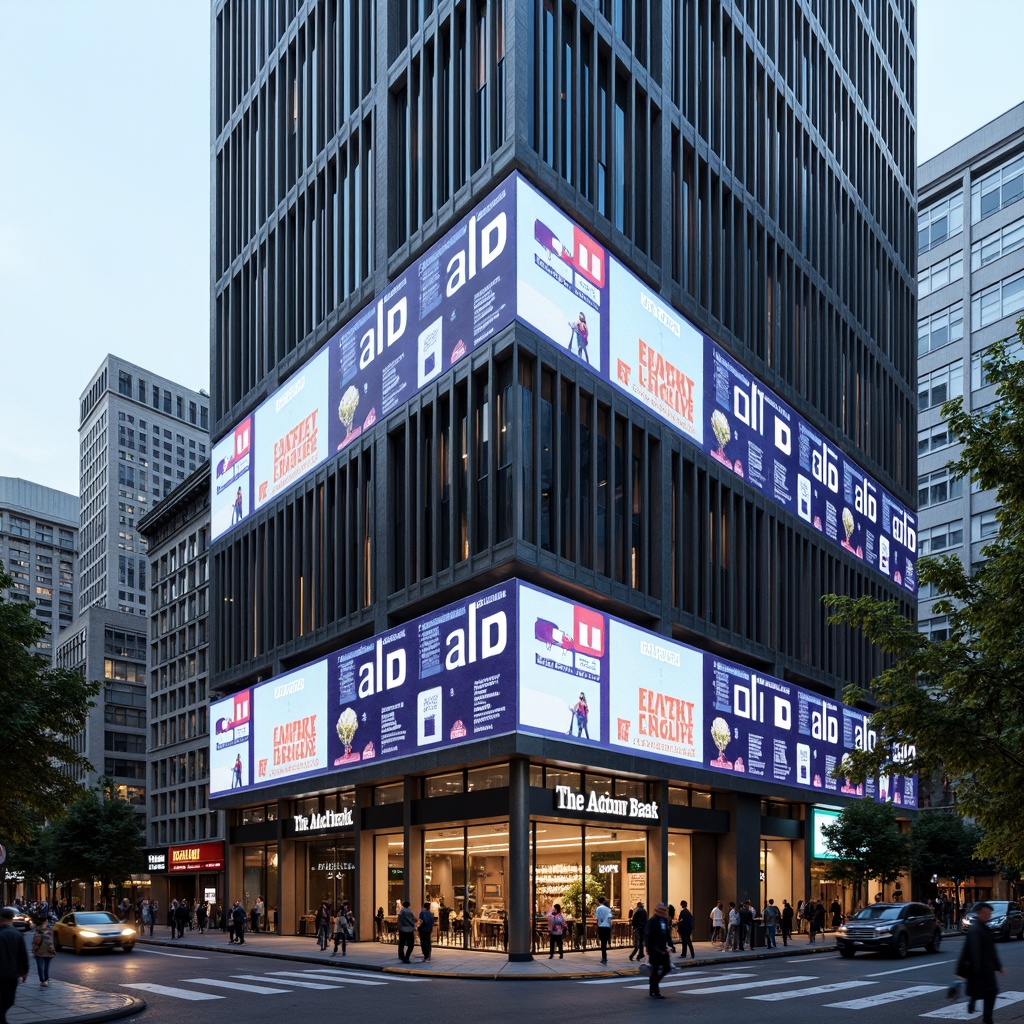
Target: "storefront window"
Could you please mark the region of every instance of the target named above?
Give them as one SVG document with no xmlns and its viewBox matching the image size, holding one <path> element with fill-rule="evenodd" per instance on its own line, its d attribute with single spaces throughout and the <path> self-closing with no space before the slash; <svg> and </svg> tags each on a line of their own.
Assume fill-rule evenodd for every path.
<svg viewBox="0 0 1024 1024">
<path fill-rule="evenodd" d="M 599 795 L 604 795 L 611 796 L 613 789 L 613 782 L 611 778 L 594 775 L 587 773 L 586 778 L 586 790 L 595 792 Z"/>
<path fill-rule="evenodd" d="M 558 786 L 567 786 L 574 790 L 579 790 L 582 788 L 581 783 L 581 774 L 579 771 L 563 770 L 557 768 L 547 767 L 545 774 L 545 787 L 552 790 Z"/>
<path fill-rule="evenodd" d="M 690 905 L 691 912 L 696 914 L 698 909 L 693 906 L 691 836 L 687 834 L 670 832 L 668 840 L 668 860 L 666 878 L 669 899 L 676 907 L 678 911 L 680 901 L 685 898 Z"/>
<path fill-rule="evenodd" d="M 397 783 L 389 785 L 375 787 L 373 791 L 373 801 L 374 805 L 382 805 L 400 803 L 404 800 L 404 783 Z"/>
<path fill-rule="evenodd" d="M 355 903 L 355 884 L 354 839 L 349 835 L 330 840 L 321 840 L 308 843 L 308 860 L 307 913 L 315 910 L 321 900 L 327 900 L 334 909 L 342 902 Z"/>
<path fill-rule="evenodd" d="M 531 764 L 529 770 L 530 779 L 529 783 L 531 787 L 538 788 L 544 788 L 544 770 L 542 765 Z"/>
<path fill-rule="evenodd" d="M 713 809 L 713 794 L 709 792 L 694 790 L 690 793 L 691 799 L 691 806 L 709 809 Z"/>
<path fill-rule="evenodd" d="M 276 846 L 267 846 L 247 847 L 243 849 L 243 893 L 241 897 L 246 911 L 250 913 L 259 895 L 263 898 L 265 913 L 260 925 L 263 930 L 276 930 L 277 922 L 278 862 Z M 232 897 L 227 902 L 228 908 L 236 897 Z"/>
<path fill-rule="evenodd" d="M 647 799 L 646 790 L 646 784 L 641 781 L 617 779 L 615 783 L 615 796 L 620 799 L 636 798 L 637 800 L 644 801 Z"/>
<path fill-rule="evenodd" d="M 383 908 L 386 920 L 394 921 L 401 906 L 405 891 L 404 864 L 404 845 L 401 833 L 375 836 L 374 879 L 374 902 Z"/>
<path fill-rule="evenodd" d="M 424 794 L 426 798 L 462 793 L 464 789 L 463 772 L 459 772 L 424 778 Z"/>
<path fill-rule="evenodd" d="M 470 770 L 467 775 L 467 791 L 490 789 L 505 788 L 509 786 L 509 769 L 507 764 L 501 764 Z"/>
</svg>

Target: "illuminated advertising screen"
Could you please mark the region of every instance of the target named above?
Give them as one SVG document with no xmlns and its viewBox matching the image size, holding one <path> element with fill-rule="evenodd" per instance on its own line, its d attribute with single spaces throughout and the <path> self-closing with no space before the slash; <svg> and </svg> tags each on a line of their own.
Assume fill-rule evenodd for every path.
<svg viewBox="0 0 1024 1024">
<path fill-rule="evenodd" d="M 815 427 L 613 257 L 579 225 L 514 173 L 354 318 L 253 413 L 213 446 L 212 535 L 217 539 L 342 450 L 515 319 L 653 413 L 741 481 L 910 594 L 916 593 L 917 517 Z"/>
<path fill-rule="evenodd" d="M 749 779 L 772 790 L 782 786 L 835 797 L 863 797 L 913 808 L 918 803 L 917 778 L 894 771 L 860 785 L 831 774 L 850 751 L 873 748 L 877 740 L 868 715 L 826 696 L 652 632 L 569 599 L 513 580 L 398 626 L 211 705 L 211 795 L 223 795 L 290 779 L 325 776 L 373 761 L 385 761 L 517 731 L 577 744 L 585 764 L 587 748 L 634 754 L 678 765 Z"/>
<path fill-rule="evenodd" d="M 834 860 L 838 858 L 830 846 L 822 831 L 822 827 L 826 825 L 833 825 L 840 816 L 840 811 L 814 807 L 811 811 L 811 855 L 813 859 L 825 859 Z"/>
</svg>

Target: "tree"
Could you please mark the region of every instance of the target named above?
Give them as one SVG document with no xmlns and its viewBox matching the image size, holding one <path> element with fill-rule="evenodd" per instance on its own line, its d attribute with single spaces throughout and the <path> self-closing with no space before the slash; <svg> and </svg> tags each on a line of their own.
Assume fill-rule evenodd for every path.
<svg viewBox="0 0 1024 1024">
<path fill-rule="evenodd" d="M 822 826 L 822 832 L 831 850 L 838 858 L 830 868 L 830 875 L 837 880 L 850 882 L 854 887 L 865 885 L 865 902 L 867 902 L 866 886 L 870 880 L 877 879 L 883 886 L 897 881 L 910 865 L 910 843 L 908 835 L 900 830 L 892 804 L 881 804 L 866 798 L 845 806 L 834 823 Z"/>
<path fill-rule="evenodd" d="M 596 906 L 598 899 L 605 894 L 605 888 L 595 875 L 587 875 L 585 890 L 583 882 L 578 878 L 569 883 L 566 887 L 562 900 L 563 906 L 575 917 L 581 918 L 592 912 L 592 908 Z M 586 895 L 586 908 L 583 907 L 584 890 Z"/>
<path fill-rule="evenodd" d="M 922 558 L 918 564 L 920 584 L 933 585 L 941 596 L 934 604 L 934 613 L 948 616 L 948 638 L 935 640 L 922 636 L 894 602 L 827 594 L 831 623 L 857 627 L 890 658 L 890 665 L 865 688 L 851 684 L 843 694 L 847 704 L 869 701 L 879 706 L 872 719 L 879 741 L 872 751 L 857 751 L 842 765 L 842 773 L 860 781 L 896 762 L 900 770 L 930 777 L 935 773 L 949 777 L 958 810 L 980 824 L 983 833 L 977 853 L 1018 869 L 1024 859 L 1019 839 L 1020 794 L 1024 791 L 1024 458 L 1024 362 L 1010 356 L 1004 344 L 992 346 L 984 366 L 988 379 L 996 384 L 997 403 L 985 412 L 967 414 L 959 397 L 942 407 L 953 438 L 963 445 L 959 455 L 950 465 L 953 476 L 998 492 L 997 535 L 982 549 L 985 560 L 969 575 L 958 557 Z M 1024 318 L 1017 323 L 1018 340 L 1024 345 Z"/>
<path fill-rule="evenodd" d="M 67 815 L 49 826 L 47 844 L 50 864 L 55 875 L 63 879 L 78 878 L 101 882 L 105 894 L 111 882 L 119 882 L 134 873 L 144 870 L 144 832 L 137 812 L 130 804 L 116 796 L 114 787 L 110 779 L 103 779 L 99 787 L 81 793 L 68 809 Z"/>
<path fill-rule="evenodd" d="M 911 830 L 911 866 L 916 880 L 923 881 L 937 875 L 953 881 L 959 894 L 959 884 L 963 879 L 992 869 L 976 859 L 974 853 L 981 841 L 981 831 L 976 825 L 966 823 L 959 815 L 943 812 L 927 811 L 918 816 Z"/>
<path fill-rule="evenodd" d="M 45 626 L 31 615 L 31 605 L 7 600 L 2 593 L 15 582 L 0 562 L 0 718 L 4 731 L 0 754 L 0 841 L 31 841 L 33 820 L 59 817 L 80 791 L 72 773 L 92 768 L 87 759 L 74 749 L 70 740 L 83 730 L 100 684 L 87 682 L 77 672 L 50 668 L 43 657 L 30 651 L 46 634 Z"/>
</svg>

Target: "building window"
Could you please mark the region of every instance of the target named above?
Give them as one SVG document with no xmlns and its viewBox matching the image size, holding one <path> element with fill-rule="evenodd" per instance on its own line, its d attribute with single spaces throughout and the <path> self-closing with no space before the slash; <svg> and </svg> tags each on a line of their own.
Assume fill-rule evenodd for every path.
<svg viewBox="0 0 1024 1024">
<path fill-rule="evenodd" d="M 963 302 L 959 301 L 918 321 L 918 356 L 920 357 L 947 345 L 963 339 Z"/>
<path fill-rule="evenodd" d="M 1009 316 L 1024 309 L 1024 270 L 971 295 L 972 297 L 972 324 L 974 329 L 986 326 L 1004 317 Z"/>
<path fill-rule="evenodd" d="M 133 380 L 131 375 L 122 370 L 119 373 L 118 390 L 119 394 L 132 398 L 132 392 Z"/>
<path fill-rule="evenodd" d="M 1024 154 L 1010 160 L 972 184 L 971 197 L 972 223 L 977 223 L 1020 199 L 1024 196 Z"/>
<path fill-rule="evenodd" d="M 961 546 L 963 542 L 963 520 L 959 519 L 951 522 L 919 530 L 918 535 L 918 556 L 932 555 Z"/>
<path fill-rule="evenodd" d="M 959 252 L 947 258 L 920 270 L 918 278 L 918 291 L 919 299 L 951 283 L 961 280 L 963 276 L 963 254 Z"/>
<path fill-rule="evenodd" d="M 993 509 L 971 515 L 971 538 L 972 542 L 990 541 L 996 538 L 999 532 L 999 522 L 997 516 L 998 510 Z"/>
<path fill-rule="evenodd" d="M 963 225 L 963 194 L 959 192 L 942 200 L 919 212 L 918 219 L 918 252 L 922 253 L 962 231 Z"/>
<path fill-rule="evenodd" d="M 951 398 L 963 395 L 963 359 L 958 361 L 939 368 L 919 378 L 918 390 L 919 412 L 939 406 Z"/>
<path fill-rule="evenodd" d="M 919 451 L 919 456 L 949 446 L 952 442 L 948 426 L 944 423 L 936 426 L 920 430 L 918 435 Z"/>
<path fill-rule="evenodd" d="M 1024 218 L 1021 218 L 972 244 L 971 255 L 971 270 L 975 271 L 1001 257 L 1017 250 L 1024 246 Z"/>
<path fill-rule="evenodd" d="M 963 482 L 961 478 L 954 479 L 949 469 L 943 469 L 929 474 L 924 474 L 919 477 L 918 494 L 918 509 L 921 510 L 962 497 Z"/>
<path fill-rule="evenodd" d="M 948 618 L 944 616 L 937 618 L 918 621 L 918 632 L 936 641 L 948 639 L 949 633 L 949 627 Z"/>
</svg>

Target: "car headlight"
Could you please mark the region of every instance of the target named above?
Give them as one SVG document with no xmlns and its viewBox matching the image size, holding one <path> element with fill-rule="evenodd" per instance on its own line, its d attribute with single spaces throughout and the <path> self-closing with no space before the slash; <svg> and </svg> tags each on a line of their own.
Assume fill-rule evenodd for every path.
<svg viewBox="0 0 1024 1024">
<path fill-rule="evenodd" d="M 994 917 L 989 921 L 990 926 L 995 927 L 1000 927 L 1004 923 L 1005 919 L 1005 915 L 998 917 Z"/>
<path fill-rule="evenodd" d="M 837 929 L 837 933 L 843 935 L 847 934 L 847 925 L 842 925 Z"/>
<path fill-rule="evenodd" d="M 88 938 L 94 938 L 99 937 L 98 933 L 94 932 L 94 931 L 82 929 L 78 933 L 81 937 Z"/>
<path fill-rule="evenodd" d="M 135 935 L 135 931 L 131 928 L 127 928 L 122 930 L 121 935 L 127 937 Z"/>
<path fill-rule="evenodd" d="M 874 929 L 876 935 L 879 936 L 891 935 L 892 930 L 891 926 L 883 925 L 877 925 Z"/>
</svg>

